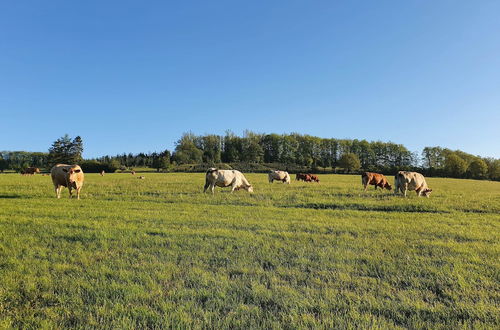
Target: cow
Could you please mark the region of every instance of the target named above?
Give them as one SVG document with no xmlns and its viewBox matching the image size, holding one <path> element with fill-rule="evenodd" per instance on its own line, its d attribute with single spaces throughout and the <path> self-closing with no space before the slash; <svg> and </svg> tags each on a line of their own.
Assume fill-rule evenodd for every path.
<svg viewBox="0 0 500 330">
<path fill-rule="evenodd" d="M 317 175 L 310 174 L 309 176 L 310 176 L 311 181 L 315 181 L 315 182 L 319 183 L 320 181 Z"/>
<path fill-rule="evenodd" d="M 310 182 L 315 181 L 319 183 L 319 178 L 315 175 L 309 174 L 300 173 L 296 174 L 296 180 L 300 181 L 301 180 L 305 182 Z"/>
<path fill-rule="evenodd" d="M 362 175 L 362 183 L 364 187 L 364 191 L 368 191 L 367 190 L 368 185 L 374 185 L 376 190 L 378 186 L 382 189 L 392 190 L 392 187 L 388 182 L 387 178 L 382 174 L 370 172 L 364 172 Z"/>
<path fill-rule="evenodd" d="M 205 178 L 206 180 L 204 188 L 204 194 L 208 188 L 214 195 L 214 190 L 215 186 L 222 187 L 226 187 L 231 186 L 231 193 L 237 190 L 244 189 L 253 194 L 253 187 L 241 172 L 236 170 L 220 170 L 216 168 L 211 168 L 207 170 Z"/>
<path fill-rule="evenodd" d="M 301 181 L 306 181 L 306 179 L 308 175 L 308 174 L 301 173 L 297 173 L 296 176 L 296 180 L 298 181 L 303 180 Z"/>
<path fill-rule="evenodd" d="M 136 172 L 132 170 L 130 173 L 132 174 L 130 175 L 135 175 L 136 173 Z"/>
<path fill-rule="evenodd" d="M 80 199 L 80 192 L 83 185 L 84 179 L 84 173 L 79 165 L 74 165 L 58 164 L 53 166 L 51 170 L 51 176 L 54 186 L 57 198 L 60 198 L 62 187 L 67 187 L 69 191 L 69 197 L 72 198 L 72 189 L 76 189 L 77 199 Z"/>
<path fill-rule="evenodd" d="M 146 176 L 138 176 L 137 179 L 141 179 L 141 180 L 146 178 L 144 177 Z"/>
<path fill-rule="evenodd" d="M 285 171 L 271 171 L 268 173 L 268 177 L 269 183 L 273 183 L 274 180 L 278 181 L 282 181 L 283 183 L 290 184 L 291 179 L 289 173 Z"/>
<path fill-rule="evenodd" d="M 406 198 L 408 190 L 414 190 L 419 198 L 422 194 L 426 197 L 429 197 L 432 191 L 428 186 L 424 177 L 422 174 L 415 172 L 403 171 L 399 171 L 395 176 L 395 194 L 401 192 Z"/>
<path fill-rule="evenodd" d="M 37 173 L 41 173 L 40 172 L 39 168 L 35 167 L 29 167 L 25 169 L 20 173 L 23 175 L 33 175 Z"/>
<path fill-rule="evenodd" d="M 104 170 L 101 170 L 100 173 L 101 176 L 104 176 L 105 172 Z"/>
</svg>

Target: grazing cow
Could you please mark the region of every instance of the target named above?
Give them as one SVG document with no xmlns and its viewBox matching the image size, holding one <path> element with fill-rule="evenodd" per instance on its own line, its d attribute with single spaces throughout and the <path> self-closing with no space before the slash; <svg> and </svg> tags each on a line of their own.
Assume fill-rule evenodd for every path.
<svg viewBox="0 0 500 330">
<path fill-rule="evenodd" d="M 145 179 L 145 176 L 140 176 L 138 177 L 136 178 L 138 179 Z"/>
<path fill-rule="evenodd" d="M 269 183 L 273 183 L 274 180 L 278 181 L 282 181 L 283 183 L 290 184 L 291 179 L 289 173 L 285 171 L 271 171 L 268 173 L 268 177 Z"/>
<path fill-rule="evenodd" d="M 296 176 L 296 180 L 298 181 L 303 180 L 301 181 L 306 181 L 306 179 L 308 175 L 308 174 L 301 173 L 297 173 Z"/>
<path fill-rule="evenodd" d="M 135 171 L 131 171 L 131 174 L 134 175 L 137 173 Z"/>
<path fill-rule="evenodd" d="M 105 172 L 104 170 L 101 170 L 100 175 L 103 176 L 104 176 Z"/>
<path fill-rule="evenodd" d="M 296 180 L 301 180 L 305 182 L 310 182 L 315 181 L 319 183 L 319 180 L 317 176 L 315 175 L 309 174 L 300 173 L 296 174 Z"/>
<path fill-rule="evenodd" d="M 37 173 L 41 173 L 40 172 L 39 168 L 33 167 L 29 167 L 25 169 L 20 173 L 23 175 L 33 175 Z"/>
<path fill-rule="evenodd" d="M 383 189 L 384 188 L 388 190 L 392 190 L 392 187 L 388 182 L 386 177 L 382 174 L 370 172 L 364 172 L 362 175 L 362 183 L 364 187 L 364 191 L 366 191 L 369 184 L 370 185 L 374 185 L 376 190 L 378 186 L 379 187 Z"/>
<path fill-rule="evenodd" d="M 315 181 L 315 182 L 319 183 L 320 181 L 317 175 L 310 174 L 310 177 L 311 181 Z"/>
<path fill-rule="evenodd" d="M 77 199 L 80 199 L 80 192 L 83 185 L 84 179 L 84 173 L 79 165 L 74 165 L 58 164 L 53 166 L 51 170 L 51 174 L 52 180 L 54 185 L 57 198 L 60 198 L 60 194 L 63 186 L 69 188 L 69 197 L 72 198 L 72 189 L 76 189 Z"/>
<path fill-rule="evenodd" d="M 406 197 L 408 190 L 415 190 L 418 197 L 422 195 L 429 197 L 432 191 L 428 186 L 424 177 L 422 174 L 415 172 L 403 171 L 399 171 L 395 176 L 395 194 L 401 192 Z"/>
<path fill-rule="evenodd" d="M 204 188 L 204 193 L 209 188 L 213 195 L 215 186 L 221 187 L 225 187 L 232 186 L 231 193 L 236 190 L 243 189 L 247 190 L 248 192 L 253 193 L 253 188 L 252 186 L 241 172 L 236 170 L 221 170 L 214 168 L 209 168 L 206 173 L 206 182 Z"/>
</svg>

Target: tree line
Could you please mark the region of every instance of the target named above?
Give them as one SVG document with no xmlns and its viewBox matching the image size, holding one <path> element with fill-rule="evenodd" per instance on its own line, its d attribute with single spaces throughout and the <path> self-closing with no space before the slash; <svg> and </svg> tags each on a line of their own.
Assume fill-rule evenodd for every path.
<svg viewBox="0 0 500 330">
<path fill-rule="evenodd" d="M 349 172 L 370 171 L 391 174 L 398 170 L 416 170 L 430 176 L 500 180 L 500 159 L 484 158 L 460 151 L 437 147 L 425 147 L 421 153 L 412 152 L 402 145 L 390 142 L 372 141 L 348 139 L 323 138 L 295 133 L 289 134 L 258 134 L 247 130 L 242 137 L 227 131 L 225 135 L 197 135 L 185 132 L 176 143 L 173 151 L 166 150 L 159 152 L 115 155 L 83 160 L 82 156 L 83 150 L 83 140 L 79 137 L 72 139 L 66 135 L 55 141 L 49 149 L 49 153 L 33 152 L 0 152 L 0 170 L 9 169 L 18 171 L 29 166 L 47 168 L 57 163 L 80 163 L 86 172 L 96 172 L 103 170 L 110 172 L 120 169 L 147 167 L 159 170 L 182 170 L 186 164 L 199 164 L 199 170 L 209 166 L 225 164 L 236 164 L 242 169 L 259 169 L 258 164 L 268 164 L 274 168 L 315 172 Z"/>
</svg>

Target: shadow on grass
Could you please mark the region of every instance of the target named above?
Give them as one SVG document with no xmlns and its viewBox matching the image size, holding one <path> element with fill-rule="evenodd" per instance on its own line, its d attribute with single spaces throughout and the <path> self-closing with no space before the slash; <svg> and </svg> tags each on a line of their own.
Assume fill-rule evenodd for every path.
<svg viewBox="0 0 500 330">
<path fill-rule="evenodd" d="M 11 199 L 22 198 L 22 196 L 21 195 L 11 194 L 0 194 L 0 199 Z"/>
<path fill-rule="evenodd" d="M 427 206 L 415 205 L 375 205 L 351 204 L 338 204 L 316 203 L 309 203 L 305 204 L 300 204 L 296 205 L 286 206 L 284 207 L 304 208 L 309 209 L 319 209 L 342 210 L 350 210 L 369 211 L 392 212 L 429 213 L 450 213 L 450 211 L 434 209 Z"/>
</svg>

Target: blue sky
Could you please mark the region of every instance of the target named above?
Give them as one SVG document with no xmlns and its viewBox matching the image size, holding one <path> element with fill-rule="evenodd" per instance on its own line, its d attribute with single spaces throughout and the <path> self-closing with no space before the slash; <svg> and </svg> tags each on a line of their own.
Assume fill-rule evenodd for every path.
<svg viewBox="0 0 500 330">
<path fill-rule="evenodd" d="M 368 139 L 402 143 L 414 152 L 426 146 L 442 146 L 484 156 L 500 157 L 500 1 L 176 1 L 5 1 L 0 4 L 0 150 L 46 151 L 53 141 L 66 133 L 84 138 L 85 158 L 125 152 L 156 151 L 174 148 L 174 143 L 183 132 L 224 134 L 227 129 L 241 135 L 245 131 L 285 133 L 296 132 L 324 137 Z"/>
</svg>

